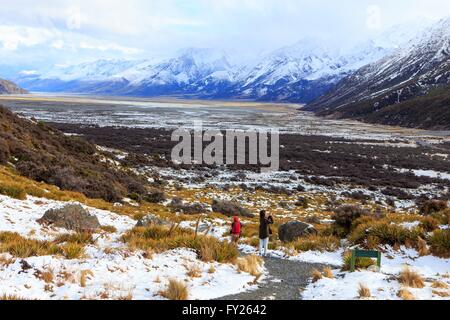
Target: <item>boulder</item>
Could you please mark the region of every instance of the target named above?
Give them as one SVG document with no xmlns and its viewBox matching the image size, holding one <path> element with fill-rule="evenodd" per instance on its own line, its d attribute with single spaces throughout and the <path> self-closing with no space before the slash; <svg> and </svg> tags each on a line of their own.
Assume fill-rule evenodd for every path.
<svg viewBox="0 0 450 320">
<path fill-rule="evenodd" d="M 153 214 L 149 214 L 143 217 L 144 218 L 139 219 L 135 226 L 138 227 L 146 227 L 152 225 L 156 225 L 163 226 L 170 225 L 170 222 L 167 221 L 160 218 Z"/>
<path fill-rule="evenodd" d="M 215 212 L 220 213 L 229 217 L 236 216 L 234 215 L 245 217 L 253 218 L 254 216 L 249 210 L 245 208 L 234 202 L 229 201 L 213 200 L 212 206 L 212 210 Z"/>
<path fill-rule="evenodd" d="M 313 234 L 317 234 L 317 230 L 311 225 L 303 222 L 295 221 L 291 221 L 280 226 L 278 231 L 280 240 L 284 242 L 290 242 L 295 240 L 300 237 L 309 235 Z"/>
<path fill-rule="evenodd" d="M 39 223 L 47 225 L 51 225 L 55 227 L 64 228 L 69 230 L 91 232 L 101 227 L 101 226 L 96 216 L 91 214 L 79 204 L 68 204 L 61 208 L 57 209 L 51 209 L 45 212 L 44 216 L 36 221 Z"/>
</svg>

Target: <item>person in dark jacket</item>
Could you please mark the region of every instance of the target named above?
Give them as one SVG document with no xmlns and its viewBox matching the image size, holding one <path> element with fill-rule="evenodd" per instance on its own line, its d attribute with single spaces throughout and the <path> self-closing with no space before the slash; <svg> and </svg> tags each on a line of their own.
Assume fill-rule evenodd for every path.
<svg viewBox="0 0 450 320">
<path fill-rule="evenodd" d="M 241 229 L 242 225 L 240 221 L 238 216 L 234 216 L 233 218 L 233 222 L 231 226 L 231 232 L 232 242 L 236 244 L 237 244 L 241 235 Z"/>
<path fill-rule="evenodd" d="M 261 209 L 260 214 L 260 220 L 259 233 L 260 243 L 259 248 L 259 252 L 261 256 L 266 256 L 268 252 L 269 237 L 272 232 L 271 233 L 270 225 L 274 223 L 272 216 L 268 215 L 266 211 Z"/>
</svg>

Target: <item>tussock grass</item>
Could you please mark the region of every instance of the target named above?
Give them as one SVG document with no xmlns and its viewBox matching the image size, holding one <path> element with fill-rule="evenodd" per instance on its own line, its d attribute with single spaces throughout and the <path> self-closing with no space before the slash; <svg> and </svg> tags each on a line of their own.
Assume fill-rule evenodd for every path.
<svg viewBox="0 0 450 320">
<path fill-rule="evenodd" d="M 86 282 L 89 277 L 93 277 L 94 275 L 94 273 L 90 270 L 82 270 L 80 274 L 80 277 L 79 282 L 81 287 L 86 287 Z"/>
<path fill-rule="evenodd" d="M 61 246 L 62 253 L 65 258 L 70 259 L 80 259 L 84 257 L 85 253 L 84 246 L 80 244 L 73 242 L 75 243 L 67 243 Z"/>
<path fill-rule="evenodd" d="M 7 256 L 0 255 L 0 266 L 5 266 L 7 267 L 15 262 L 15 258 L 5 257 Z"/>
<path fill-rule="evenodd" d="M 197 278 L 201 277 L 201 273 L 202 271 L 198 265 L 197 264 L 193 264 L 187 267 L 187 276 L 191 277 L 192 278 Z"/>
<path fill-rule="evenodd" d="M 52 271 L 50 270 L 44 270 L 46 271 L 39 272 L 37 276 L 38 276 L 38 278 L 48 284 L 52 283 L 54 279 L 54 276 Z"/>
<path fill-rule="evenodd" d="M 212 236 L 196 235 L 190 230 L 178 228 L 174 228 L 170 229 L 166 227 L 153 225 L 148 227 L 136 227 L 126 233 L 122 237 L 123 242 L 127 243 L 130 248 L 144 250 L 152 249 L 156 252 L 161 252 L 177 248 L 189 248 L 195 250 L 199 258 L 205 262 L 215 261 L 220 262 L 234 262 L 238 255 L 238 250 L 234 245 L 227 242 L 222 242 Z"/>
<path fill-rule="evenodd" d="M 73 243 L 85 245 L 90 244 L 94 244 L 95 242 L 93 238 L 92 233 L 86 232 L 79 232 L 77 233 L 69 234 L 64 234 L 57 237 L 54 241 L 54 242 L 59 244 L 64 243 Z"/>
<path fill-rule="evenodd" d="M 430 238 L 429 243 L 430 241 L 431 247 L 431 251 L 433 254 L 443 258 L 450 258 L 450 229 L 445 229 L 447 230 L 438 230 L 434 231 Z"/>
<path fill-rule="evenodd" d="M 420 227 L 416 227 L 409 230 L 397 224 L 392 220 L 392 216 L 379 220 L 372 220 L 372 221 L 360 224 L 351 232 L 348 239 L 354 244 L 368 245 L 370 247 L 374 247 L 380 244 L 385 244 L 393 246 L 397 245 L 414 244 L 416 243 L 419 237 L 425 238 L 425 231 Z M 366 242 L 370 238 L 370 243 Z"/>
<path fill-rule="evenodd" d="M 361 283 L 359 283 L 358 292 L 358 297 L 361 298 L 369 298 L 371 297 L 371 293 L 369 288 L 365 285 Z"/>
<path fill-rule="evenodd" d="M 4 295 L 0 295 L 0 301 L 13 301 L 18 300 L 22 301 L 26 300 L 30 300 L 31 299 L 24 298 L 20 296 L 13 294 L 2 294 Z"/>
<path fill-rule="evenodd" d="M 410 269 L 409 267 L 405 266 L 399 276 L 399 281 L 402 285 L 413 288 L 422 288 L 425 286 L 424 279 L 416 272 Z"/>
<path fill-rule="evenodd" d="M 295 250 L 304 252 L 307 251 L 326 251 L 330 252 L 334 251 L 340 247 L 340 241 L 336 236 L 311 235 L 306 237 L 300 238 L 293 242 L 292 245 Z"/>
<path fill-rule="evenodd" d="M 397 297 L 398 297 L 404 300 L 415 300 L 415 299 L 414 295 L 407 289 L 403 288 L 397 292 Z"/>
<path fill-rule="evenodd" d="M 329 267 L 324 267 L 324 268 L 322 272 L 324 277 L 331 279 L 334 279 L 334 275 L 332 269 Z"/>
<path fill-rule="evenodd" d="M 171 279 L 168 284 L 166 288 L 160 292 L 160 295 L 167 299 L 172 300 L 187 300 L 189 295 L 188 290 L 188 289 L 185 283 L 181 281 L 173 279 Z"/>
<path fill-rule="evenodd" d="M 431 286 L 432 288 L 439 289 L 447 289 L 449 288 L 449 284 L 448 286 L 445 282 L 439 281 L 434 281 Z"/>
<path fill-rule="evenodd" d="M 420 256 L 425 256 L 429 254 L 429 250 L 426 241 L 420 237 L 419 236 L 417 243 L 418 248 L 418 252 Z"/>
<path fill-rule="evenodd" d="M 450 297 L 450 293 L 445 291 L 432 290 L 432 294 L 436 295 L 440 297 L 445 298 Z"/>
<path fill-rule="evenodd" d="M 113 233 L 117 232 L 117 228 L 113 226 L 101 226 L 100 229 L 105 232 L 108 233 Z"/>
<path fill-rule="evenodd" d="M 323 278 L 323 277 L 322 273 L 318 270 L 317 269 L 313 269 L 311 273 L 312 281 L 314 283 L 318 281 Z"/>
<path fill-rule="evenodd" d="M 241 272 L 245 272 L 251 274 L 252 276 L 259 277 L 261 276 L 261 269 L 263 262 L 262 258 L 258 256 L 254 255 L 250 255 L 244 257 L 238 258 L 236 263 L 238 271 Z"/>
<path fill-rule="evenodd" d="M 61 254 L 62 253 L 61 248 L 51 242 L 28 239 L 23 237 L 17 233 L 5 232 L 0 232 L 0 252 L 9 252 L 12 256 L 20 258 L 26 258 L 34 256 L 41 256 Z"/>
</svg>

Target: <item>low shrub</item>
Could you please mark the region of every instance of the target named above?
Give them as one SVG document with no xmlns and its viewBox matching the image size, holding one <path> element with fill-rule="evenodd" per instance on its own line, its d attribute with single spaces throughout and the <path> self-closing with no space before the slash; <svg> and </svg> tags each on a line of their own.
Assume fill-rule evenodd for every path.
<svg viewBox="0 0 450 320">
<path fill-rule="evenodd" d="M 334 221 L 335 233 L 339 236 L 343 237 L 347 235 L 350 231 L 352 225 L 355 220 L 363 216 L 368 215 L 369 211 L 359 206 L 353 205 L 344 205 L 335 209 L 332 218 Z"/>
<path fill-rule="evenodd" d="M 419 210 L 422 215 L 431 215 L 447 209 L 448 205 L 447 206 L 447 201 L 439 200 L 426 200 L 419 204 Z"/>
<path fill-rule="evenodd" d="M 429 242 L 431 245 L 431 252 L 435 255 L 445 258 L 450 258 L 450 232 L 449 228 L 444 230 L 438 230 L 434 231 L 429 240 Z"/>
</svg>

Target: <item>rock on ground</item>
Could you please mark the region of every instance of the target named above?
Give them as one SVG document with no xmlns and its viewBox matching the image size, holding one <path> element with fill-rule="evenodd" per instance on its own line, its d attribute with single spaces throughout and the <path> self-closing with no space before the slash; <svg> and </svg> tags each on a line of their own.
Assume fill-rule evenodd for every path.
<svg viewBox="0 0 450 320">
<path fill-rule="evenodd" d="M 298 238 L 303 236 L 313 234 L 317 234 L 317 230 L 313 226 L 309 224 L 297 221 L 293 221 L 284 224 L 280 226 L 278 231 L 280 240 L 284 242 L 289 242 L 293 241 Z"/>
<path fill-rule="evenodd" d="M 52 226 L 76 231 L 94 231 L 101 226 L 97 217 L 91 214 L 79 204 L 70 204 L 58 209 L 51 209 L 45 212 L 45 215 L 36 221 L 41 224 L 52 225 Z"/>
</svg>

